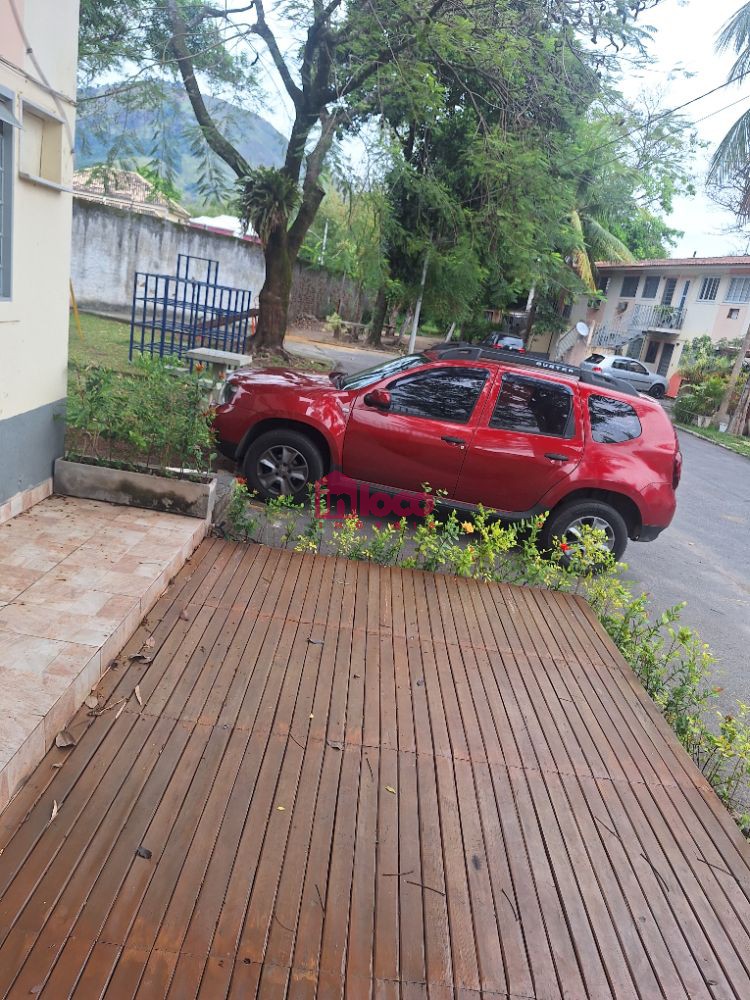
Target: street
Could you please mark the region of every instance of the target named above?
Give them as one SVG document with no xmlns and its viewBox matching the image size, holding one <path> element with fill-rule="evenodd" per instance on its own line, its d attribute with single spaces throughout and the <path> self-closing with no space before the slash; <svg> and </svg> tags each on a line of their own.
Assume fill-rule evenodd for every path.
<svg viewBox="0 0 750 1000">
<path fill-rule="evenodd" d="M 653 608 L 658 611 L 682 601 L 688 602 L 682 618 L 684 623 L 697 629 L 703 640 L 711 646 L 718 661 L 715 668 L 717 684 L 724 687 L 723 702 L 730 706 L 736 699 L 750 703 L 750 460 L 683 432 L 680 437 L 684 461 L 682 481 L 678 490 L 678 511 L 670 528 L 654 543 L 629 545 L 625 558 L 631 568 L 627 576 L 653 596 Z"/>
</svg>

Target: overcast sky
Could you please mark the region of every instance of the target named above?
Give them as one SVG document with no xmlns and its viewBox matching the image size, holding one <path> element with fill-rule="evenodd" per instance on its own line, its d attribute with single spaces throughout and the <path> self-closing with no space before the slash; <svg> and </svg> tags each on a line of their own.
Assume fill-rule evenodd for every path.
<svg viewBox="0 0 750 1000">
<path fill-rule="evenodd" d="M 650 50 L 654 56 L 653 63 L 641 79 L 624 80 L 623 87 L 633 98 L 644 86 L 663 93 L 664 108 L 676 107 L 726 81 L 733 62 L 732 53 L 718 56 L 713 48 L 717 32 L 741 4 L 740 0 L 665 0 L 655 11 L 648 15 L 648 20 L 657 30 Z M 721 232 L 732 223 L 732 216 L 718 208 L 704 193 L 704 174 L 711 152 L 737 118 L 750 107 L 750 83 L 729 86 L 687 108 L 684 113 L 695 121 L 700 138 L 710 143 L 710 147 L 701 155 L 698 163 L 697 194 L 695 198 L 677 200 L 670 224 L 686 234 L 673 252 L 674 256 L 710 256 L 747 251 L 749 240 Z M 693 75 L 687 79 L 678 69 L 689 70 Z M 730 109 L 725 106 L 740 100 Z"/>
</svg>

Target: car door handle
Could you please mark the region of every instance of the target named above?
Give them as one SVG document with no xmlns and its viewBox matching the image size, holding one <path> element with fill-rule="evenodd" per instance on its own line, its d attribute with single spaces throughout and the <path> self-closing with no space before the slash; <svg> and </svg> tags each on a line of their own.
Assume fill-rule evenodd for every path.
<svg viewBox="0 0 750 1000">
<path fill-rule="evenodd" d="M 465 439 L 460 438 L 451 436 L 442 436 L 441 440 L 445 441 L 447 443 L 455 445 L 461 447 L 465 447 L 466 443 Z"/>
<path fill-rule="evenodd" d="M 556 453 L 545 453 L 545 458 L 551 461 L 563 463 L 570 461 L 570 456 L 565 455 Z"/>
</svg>

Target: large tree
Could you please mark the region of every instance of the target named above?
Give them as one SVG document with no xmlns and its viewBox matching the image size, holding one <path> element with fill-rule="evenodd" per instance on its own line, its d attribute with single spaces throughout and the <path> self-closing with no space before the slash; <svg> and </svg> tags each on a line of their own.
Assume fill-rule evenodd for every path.
<svg viewBox="0 0 750 1000">
<path fill-rule="evenodd" d="M 266 266 L 257 337 L 260 347 L 281 345 L 285 333 L 293 266 L 325 193 L 320 179 L 328 153 L 337 136 L 356 129 L 379 112 L 372 94 L 399 87 L 421 75 L 430 88 L 438 66 L 443 77 L 450 75 L 454 89 L 481 114 L 503 102 L 507 81 L 493 66 L 492 53 L 507 40 L 506 24 L 522 10 L 528 23 L 547 32 L 550 47 L 564 54 L 584 34 L 594 46 L 604 40 L 606 51 L 614 53 L 625 43 L 638 39 L 634 18 L 660 0 L 503 0 L 255 0 L 232 7 L 195 0 L 166 0 L 156 8 L 144 0 L 127 0 L 118 7 L 107 0 L 83 0 L 82 32 L 98 71 L 107 68 L 106 45 L 112 44 L 113 63 L 144 62 L 159 71 L 176 69 L 208 148 L 229 166 L 240 184 L 242 210 L 263 241 Z M 267 60 L 292 112 L 286 156 L 281 169 L 251 169 L 210 111 L 203 82 L 218 66 L 251 68 L 256 59 Z M 100 49 L 90 45 L 98 30 L 104 41 Z M 607 57 L 604 49 L 597 62 L 603 65 Z"/>
</svg>

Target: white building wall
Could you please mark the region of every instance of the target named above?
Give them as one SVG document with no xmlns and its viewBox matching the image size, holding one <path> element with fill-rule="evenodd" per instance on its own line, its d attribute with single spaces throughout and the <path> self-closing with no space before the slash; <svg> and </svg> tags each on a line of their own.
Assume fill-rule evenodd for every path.
<svg viewBox="0 0 750 1000">
<path fill-rule="evenodd" d="M 59 418 L 66 396 L 67 343 L 73 158 L 78 20 L 78 0 L 14 0 L 26 36 L 19 32 L 9 0 L 0 5 L 0 94 L 11 95 L 13 113 L 25 128 L 12 129 L 12 224 L 10 234 L 12 281 L 10 298 L 0 300 L 0 504 L 49 480 L 53 460 L 61 451 L 63 424 Z"/>
</svg>

